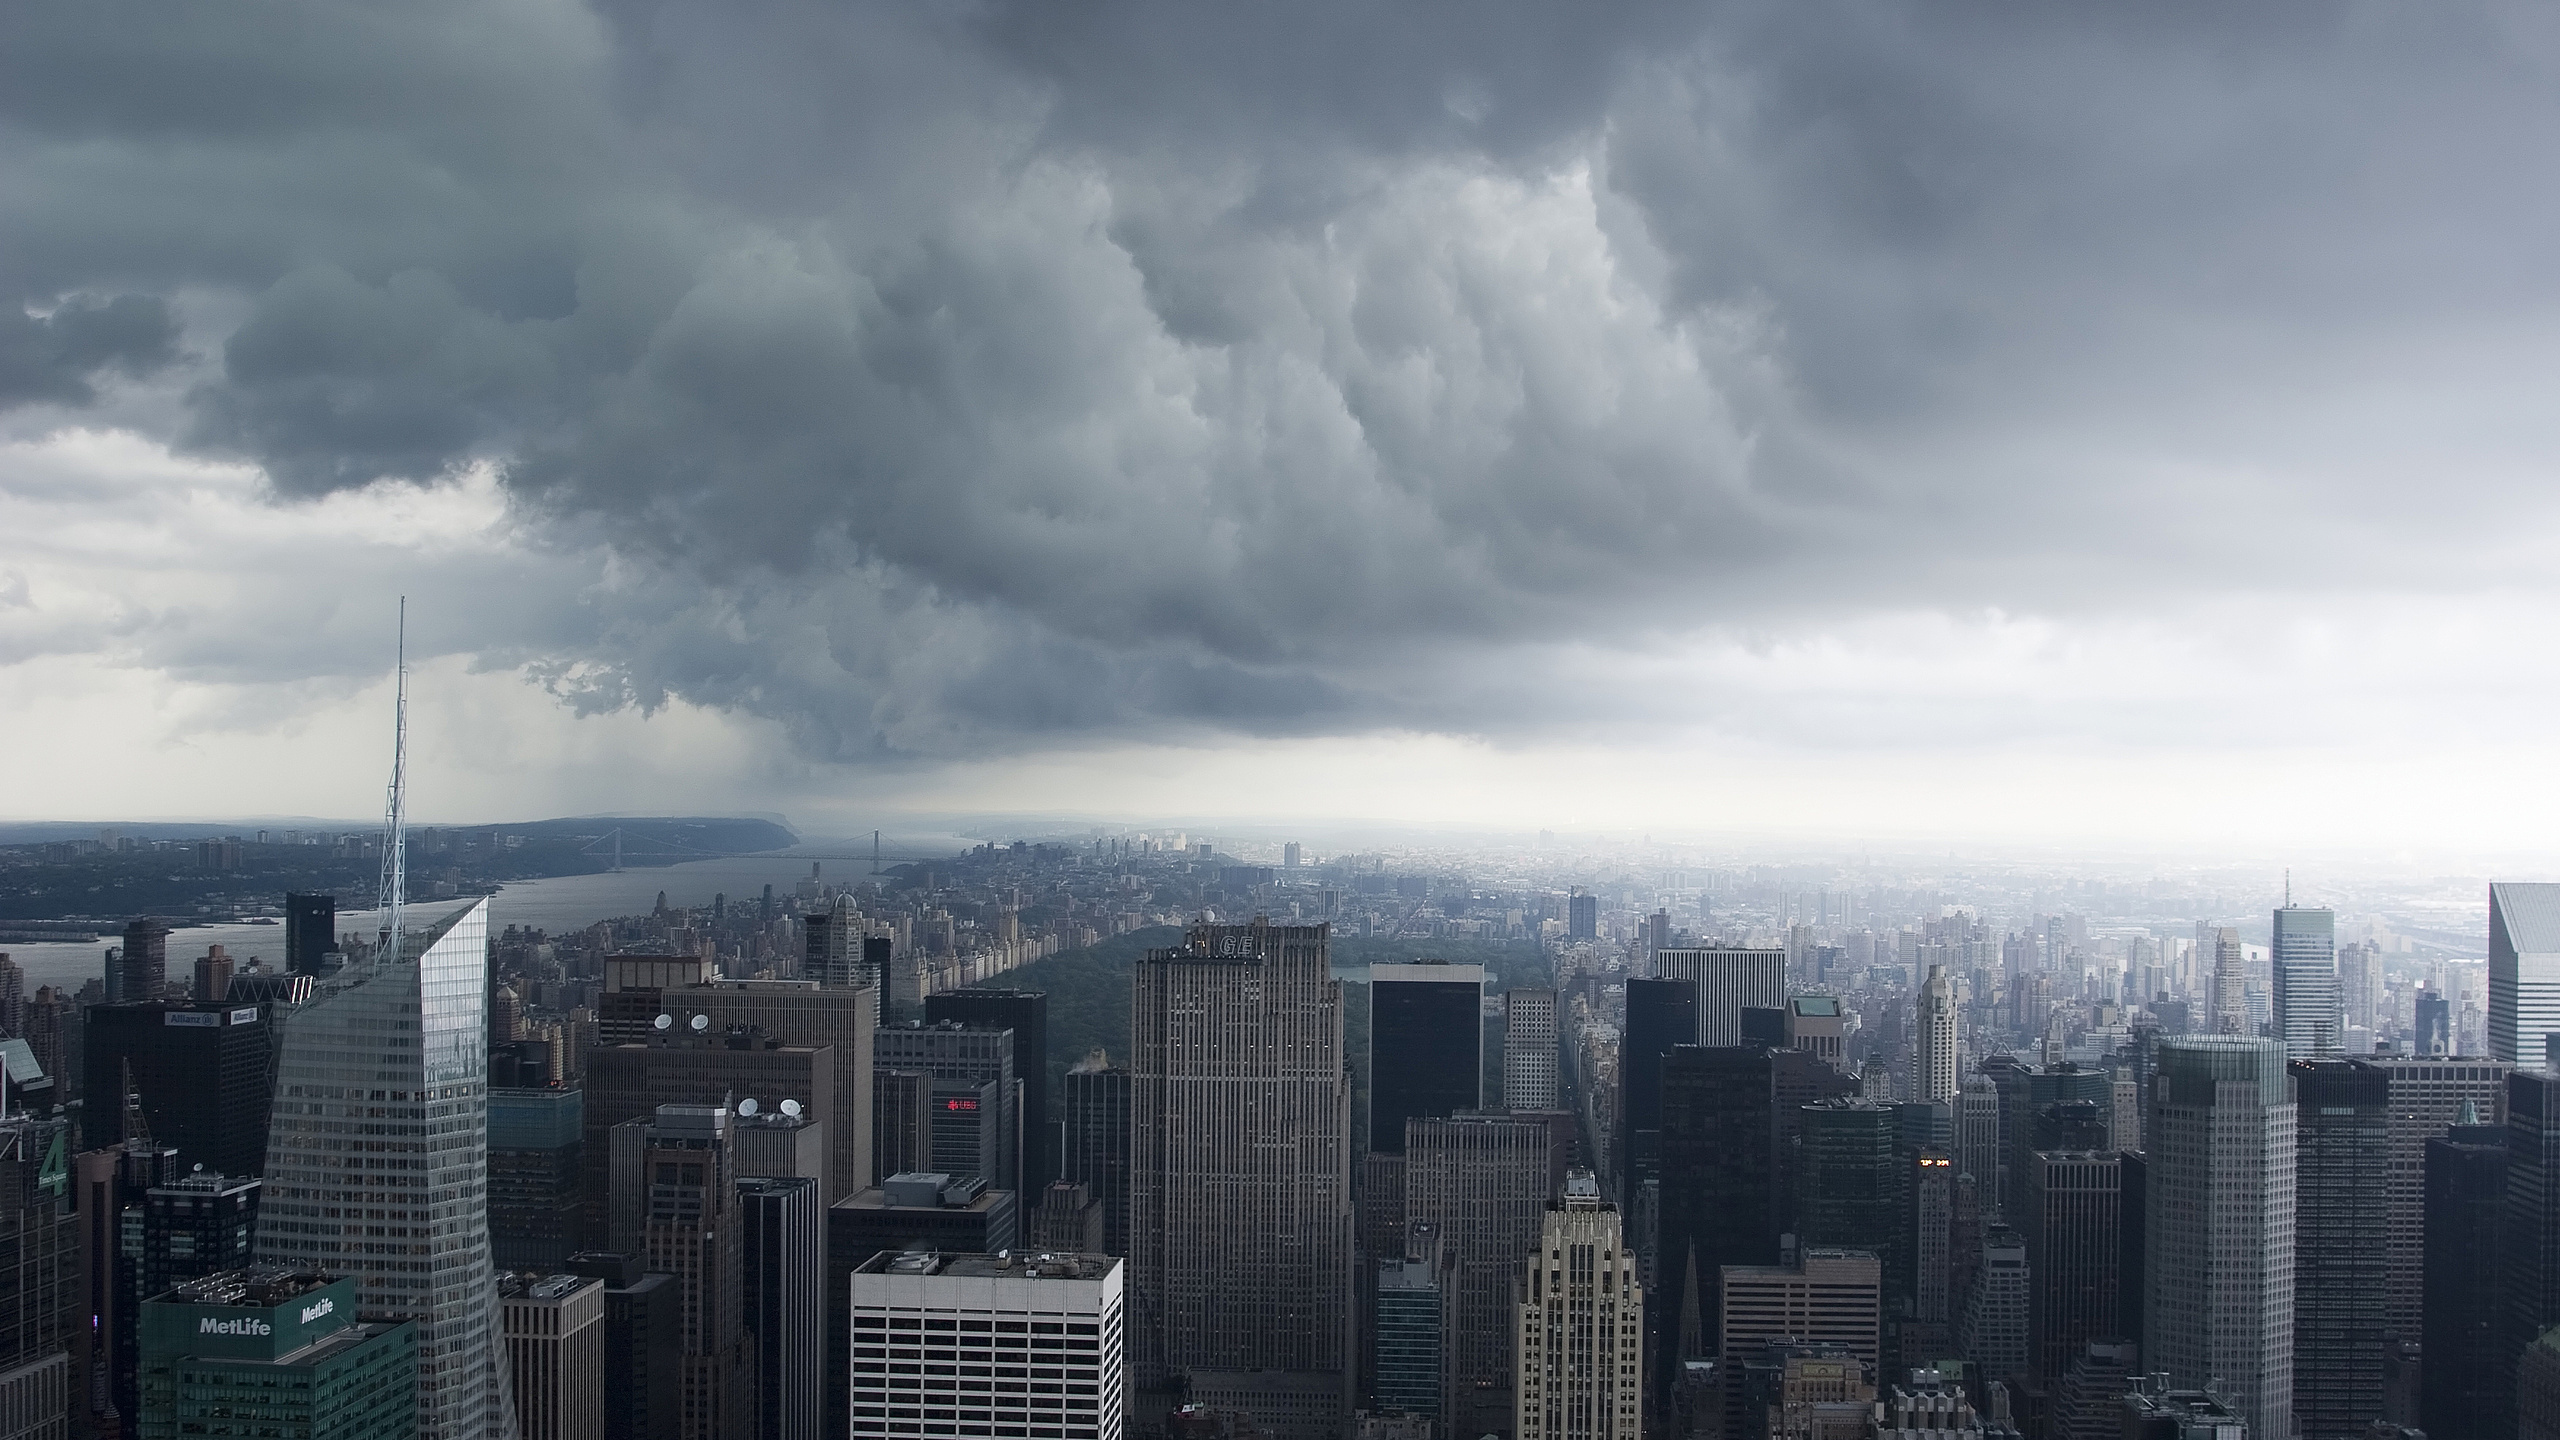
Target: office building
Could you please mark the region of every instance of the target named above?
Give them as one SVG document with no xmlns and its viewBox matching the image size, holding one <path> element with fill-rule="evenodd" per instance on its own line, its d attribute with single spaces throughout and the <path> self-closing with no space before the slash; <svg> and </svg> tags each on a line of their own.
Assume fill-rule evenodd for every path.
<svg viewBox="0 0 2560 1440">
<path fill-rule="evenodd" d="M 683 1341 L 684 1316 L 680 1289 L 673 1275 L 647 1271 L 638 1257 L 607 1252 L 584 1252 L 570 1257 L 569 1272 L 596 1278 L 603 1284 L 605 1322 L 603 1440 L 676 1440 L 679 1417 L 678 1382 Z"/>
<path fill-rule="evenodd" d="M 570 1273 L 501 1272 L 499 1287 L 502 1337 L 509 1357 L 519 1440 L 603 1440 L 607 1402 L 605 1371 L 608 1332 L 604 1281 L 595 1277 Z"/>
<path fill-rule="evenodd" d="M 199 1004 L 224 1004 L 229 991 L 235 966 L 224 946 L 217 944 L 209 947 L 208 953 L 194 962 L 190 997 Z"/>
<path fill-rule="evenodd" d="M 142 1437 L 271 1434 L 314 1440 L 403 1440 L 420 1432 L 418 1330 L 416 1321 L 363 1321 L 357 1282 L 312 1272 L 256 1266 L 191 1281 L 141 1305 L 142 1398 L 136 1431 Z"/>
<path fill-rule="evenodd" d="M 2100 1150 L 2046 1150 L 2033 1152 L 2023 1193 L 2022 1213 L 2013 1220 L 2027 1249 L 2032 1374 L 2042 1381 L 2055 1381 L 2092 1341 L 2115 1335 L 2121 1314 L 2120 1282 L 2123 1167 L 2119 1152 Z"/>
<path fill-rule="evenodd" d="M 2387 995 L 2381 948 L 2377 942 L 2369 941 L 2339 947 L 2336 957 L 2339 979 L 2343 1027 L 2378 1032 Z"/>
<path fill-rule="evenodd" d="M 2245 1411 L 2227 1403 L 2220 1393 L 2196 1389 L 2171 1389 L 2163 1376 L 2156 1372 L 2135 1377 L 2134 1388 L 2123 1396 L 2122 1440 L 2251 1440 Z"/>
<path fill-rule="evenodd" d="M 100 1217 L 120 1229 L 120 1243 L 112 1260 L 112 1283 L 124 1292 L 120 1302 L 99 1318 L 106 1352 L 113 1357 L 109 1390 L 121 1415 L 139 1414 L 141 1353 L 138 1301 L 167 1292 L 185 1282 L 247 1267 L 253 1262 L 257 1210 L 264 1183 L 255 1178 L 229 1177 L 208 1171 L 175 1174 L 179 1161 L 164 1154 L 121 1167 L 130 1177 L 158 1173 L 136 1197 L 126 1190 L 116 1215 Z"/>
<path fill-rule="evenodd" d="M 2499 1345 L 2505 1287 L 2500 1239 L 2507 1195 L 2506 1127 L 2500 1124 L 2456 1124 L 2424 1146 L 2423 1331 L 2419 1422 L 2431 1437 L 2493 1435 L 2501 1411 Z"/>
<path fill-rule="evenodd" d="M 1911 1156 L 1910 1186 L 1912 1223 L 1912 1319 L 1923 1326 L 1946 1327 L 1953 1323 L 1955 1214 L 1957 1179 L 1954 1158 L 1941 1151 L 1924 1149 Z"/>
<path fill-rule="evenodd" d="M 582 1091 L 568 1087 L 492 1088 L 489 1093 L 488 1209 L 493 1262 L 500 1270 L 550 1275 L 579 1249 L 582 1140 Z"/>
<path fill-rule="evenodd" d="M 1514 1322 L 1518 1363 L 1513 1440 L 1636 1440 L 1643 1435 L 1643 1347 L 1645 1297 L 1615 1209 L 1604 1200 L 1596 1179 L 1587 1171 L 1569 1174 L 1558 1202 L 1545 1213 L 1535 1249 L 1525 1256 L 1525 1276 Z"/>
<path fill-rule="evenodd" d="M 1697 1029 L 1689 1043 L 1709 1048 L 1743 1045 L 1742 1012 L 1746 1009 L 1782 1010 L 1785 1002 L 1785 954 L 1783 950 L 1713 946 L 1663 949 L 1654 957 L 1655 975 L 1663 979 L 1687 980 L 1694 988 Z"/>
<path fill-rule="evenodd" d="M 1369 1149 L 1382 1154 L 1403 1151 L 1407 1119 L 1443 1117 L 1482 1105 L 1482 966 L 1442 963 L 1371 965 Z"/>
<path fill-rule="evenodd" d="M 185 1163 L 228 1174 L 255 1175 L 264 1170 L 269 1126 L 272 1031 L 257 1007 L 156 1001 L 89 1007 L 85 1022 L 85 1088 L 84 1141 L 92 1148 L 110 1148 L 125 1140 L 126 1107 L 115 1100 L 128 1085 L 154 1142 L 177 1149 Z"/>
<path fill-rule="evenodd" d="M 879 985 L 885 977 L 867 973 L 862 918 L 853 908 L 850 895 L 839 893 L 826 909 L 804 915 L 805 950 L 801 979 L 827 987 L 846 990 Z"/>
<path fill-rule="evenodd" d="M 1836 996 L 1806 994 L 1789 996 L 1786 1007 L 1783 1039 L 1786 1047 L 1809 1052 L 1825 1063 L 1845 1073 L 1849 1068 L 1846 1051 L 1846 1020 L 1839 1000 Z"/>
<path fill-rule="evenodd" d="M 2425 1144 L 2459 1121 L 2467 1103 L 2480 1123 L 2504 1126 L 2508 1065 L 2480 1057 L 2431 1056 L 2374 1056 L 2363 1061 L 2387 1076 L 2389 1113 L 2388 1150 L 2381 1166 L 2386 1229 L 2385 1329 L 2404 1338 L 2421 1334 L 2424 1255 L 2423 1160 Z"/>
<path fill-rule="evenodd" d="M 2525 1349 L 2519 1368 L 2517 1403 L 2518 1421 L 2517 1440 L 2560 1440 L 2560 1328 L 2546 1331 Z"/>
<path fill-rule="evenodd" d="M 2507 1407 L 2492 1427 L 2501 1435 L 2515 1427 L 2519 1360 L 2544 1331 L 2560 1321 L 2560 1073 L 2519 1068 L 2507 1076 L 2506 1194 L 2500 1238 L 2503 1302 L 2497 1353 L 2499 1395 Z"/>
<path fill-rule="evenodd" d="M 2545 1061 L 2544 1036 L 2560 1031 L 2560 883 L 2500 883 L 2490 886 L 2490 948 L 2488 968 L 2488 1040 L 2491 1056 L 2513 1065 L 2539 1068 Z"/>
<path fill-rule="evenodd" d="M 758 1107 L 753 1114 L 732 1114 L 731 1140 L 737 1171 L 743 1177 L 807 1177 L 818 1183 L 818 1193 L 823 1197 L 832 1160 L 824 1128 L 805 1115 Z"/>
<path fill-rule="evenodd" d="M 1890 1386 L 1870 1430 L 1874 1440 L 1981 1440 L 1985 1433 L 1983 1421 L 1957 1377 L 1932 1366 L 1909 1370 L 1907 1383 Z M 2114 1437 L 2117 1414 L 2110 1408 L 2105 1436 Z"/>
<path fill-rule="evenodd" d="M 1448 1344 L 1448 1387 L 1455 1410 L 1446 1418 L 1466 1434 L 1500 1430 L 1514 1407 L 1516 1306 L 1527 1258 L 1535 1248 L 1548 1207 L 1561 1136 L 1549 1115 L 1512 1115 L 1496 1112 L 1408 1120 L 1404 1162 L 1406 1224 L 1427 1226 L 1450 1246 L 1457 1258 L 1457 1289 Z"/>
<path fill-rule="evenodd" d="M 1194 926 L 1180 947 L 1151 950 L 1137 967 L 1133 992 L 1131 1278 L 1138 1310 L 1133 1351 L 1143 1386 L 1183 1372 L 1239 1395 L 1258 1388 L 1265 1398 L 1244 1407 L 1280 1440 L 1332 1440 L 1349 1397 L 1351 1292 L 1350 1114 L 1341 985 L 1330 976 L 1326 927 L 1254 924 Z M 1320 1423 L 1307 1397 L 1329 1383 L 1335 1396 L 1333 1419 Z"/>
<path fill-rule="evenodd" d="M 1597 936 L 1597 897 L 1576 892 L 1568 898 L 1568 940 L 1595 940 Z"/>
<path fill-rule="evenodd" d="M 1057 1437 L 1061 1440 L 1120 1440 L 1125 1432 L 1126 1347 L 1123 1261 L 1102 1255 L 917 1254 L 874 1255 L 850 1276 L 852 1416 L 848 1434 L 858 1439 L 899 1435 L 941 1440 L 984 1434 Z M 953 1376 L 977 1367 L 1044 1376 L 1044 1384 L 992 1386 Z M 959 1364 L 901 1366 L 902 1350 Z"/>
<path fill-rule="evenodd" d="M 2001 1098 L 1996 1083 L 1986 1075 L 1972 1075 L 1961 1082 L 1955 1108 L 1957 1174 L 1973 1179 L 1993 1214 L 1997 1214 L 2001 1195 L 2000 1179 L 2005 1149 L 2001 1132 Z"/>
<path fill-rule="evenodd" d="M 928 1024 L 956 1022 L 974 1029 L 1009 1031 L 1013 1042 L 1013 1072 L 1017 1089 L 1013 1100 L 1021 1167 L 1011 1186 L 1023 1194 L 1039 1194 L 1058 1176 L 1054 1118 L 1049 1104 L 1048 1016 L 1046 995 L 1041 992 L 976 987 L 926 996 L 923 1015 Z"/>
<path fill-rule="evenodd" d="M 761 1108 L 779 1111 L 783 1100 L 798 1102 L 804 1115 L 835 1134 L 837 1066 L 832 1048 L 790 1045 L 755 1026 L 715 1029 L 707 1023 L 701 1031 L 677 1024 L 645 1044 L 607 1045 L 590 1052 L 582 1102 L 581 1185 L 585 1237 L 598 1248 L 612 1247 L 607 1213 L 611 1187 L 609 1134 L 616 1125 L 653 1115 L 661 1104 L 719 1105 L 733 1098 L 755 1098 Z M 839 1150 L 835 1169 L 841 1173 L 844 1161 Z"/>
<path fill-rule="evenodd" d="M 2213 962 L 2212 979 L 2213 1033 L 2251 1037 L 2255 1029 L 2249 1014 L 2246 983 L 2245 953 L 2235 928 L 2219 927 L 2212 930 Z"/>
<path fill-rule="evenodd" d="M 819 1183 L 810 1176 L 747 1177 L 737 1181 L 738 1214 L 743 1225 L 744 1322 L 752 1339 L 757 1440 L 816 1440 L 821 1432 L 824 1341 L 824 1212 L 818 1201 Z"/>
<path fill-rule="evenodd" d="M 486 1213 L 487 1114 L 485 1013 L 488 901 L 461 906 L 432 924 L 407 932 L 398 950 L 322 977 L 311 1000 L 283 1020 L 257 1243 L 261 1262 L 353 1277 L 364 1315 L 417 1322 L 419 1440 L 460 1440 L 511 1433 L 514 1416 L 501 1358 Z M 345 1137 L 352 1128 L 378 1136 L 379 1149 L 349 1150 Z M 384 1050 L 383 1035 L 416 1036 L 416 1046 Z M 370 1234 L 376 1228 L 407 1231 L 406 1247 Z"/>
<path fill-rule="evenodd" d="M 2273 1028 L 2290 1060 L 2322 1059 L 2340 1055 L 2340 1003 L 2333 912 L 2323 909 L 2288 905 L 2274 911 L 2270 954 Z"/>
<path fill-rule="evenodd" d="M 1952 1105 L 1957 1098 L 1960 1079 L 1959 1020 L 1953 987 L 1943 964 L 1932 964 L 1920 993 L 1917 1010 L 1911 1093 L 1913 1099 Z"/>
<path fill-rule="evenodd" d="M 96 1352 L 88 1346 L 89 1312 L 82 1277 L 82 1226 L 69 1204 L 68 1123 L 59 1119 L 42 1119 L 22 1114 L 0 1118 L 0 1257 L 0 1415 L 13 1421 L 11 1433 L 35 1440 L 63 1434 L 66 1422 L 88 1411 L 81 1389 Z"/>
<path fill-rule="evenodd" d="M 2383 1414 L 2389 1263 L 2389 1215 L 2375 1193 L 2376 1159 L 2390 1154 L 2389 1073 L 2360 1060 L 2294 1060 L 2288 1066 L 2298 1111 L 2295 1191 L 2293 1417 L 2304 1437 L 2347 1436 Z"/>
<path fill-rule="evenodd" d="M 286 897 L 286 969 L 288 973 L 316 975 L 333 962 L 326 958 L 339 951 L 339 944 L 335 929 L 336 897 L 329 893 L 288 893 Z"/>
<path fill-rule="evenodd" d="M 848 1389 L 833 1378 L 850 1374 L 850 1275 L 861 1265 L 878 1254 L 923 1250 L 945 1253 L 995 1253 L 1019 1248 L 1020 1225 L 1017 1198 L 1012 1192 L 989 1189 L 981 1182 L 934 1174 L 907 1174 L 885 1177 L 882 1184 L 835 1203 L 826 1214 L 826 1293 L 825 1435 L 849 1435 Z"/>
<path fill-rule="evenodd" d="M 1132 1077 L 1127 1069 L 1113 1066 L 1104 1052 L 1096 1051 L 1070 1067 L 1063 1079 L 1061 1098 L 1062 1177 L 1084 1185 L 1102 1211 L 1104 1235 L 1102 1252 L 1126 1257 L 1129 1249 L 1129 1216 Z"/>
<path fill-rule="evenodd" d="M 744 1249 L 729 1131 L 731 1115 L 725 1106 L 664 1104 L 649 1119 L 626 1122 L 612 1133 L 614 1233 L 635 1235 L 633 1250 L 648 1269 L 675 1276 L 683 1319 L 678 1387 L 679 1440 L 721 1440 L 751 1433 L 755 1409 L 755 1378 L 745 1330 Z"/>
<path fill-rule="evenodd" d="M 647 1042 L 657 1037 L 656 1017 L 667 1014 L 671 1033 L 690 1033 L 698 1016 L 706 1034 L 720 1035 L 742 1026 L 754 1027 L 783 1046 L 828 1050 L 834 1059 L 828 1108 L 821 1114 L 804 1091 L 787 1092 L 810 1106 L 806 1113 L 824 1126 L 835 1159 L 824 1190 L 830 1202 L 874 1184 L 871 1097 L 874 1037 L 881 1021 L 879 992 L 866 986 L 823 985 L 807 980 L 711 980 L 706 963 L 695 957 L 612 956 L 605 961 L 606 991 L 599 998 L 598 1027 L 601 1046 Z M 737 1094 L 759 1099 L 767 1109 L 776 1109 L 783 1094 L 743 1087 Z M 708 1103 L 719 1098 L 717 1092 L 687 1103 Z"/>
<path fill-rule="evenodd" d="M 1965 1296 L 1957 1328 L 1959 1350 L 1980 1367 L 1983 1376 L 2013 1382 L 2032 1373 L 2034 1354 L 2033 1280 L 2025 1238 L 2007 1225 L 1994 1225 L 1985 1232 L 1975 1273 Z"/>
<path fill-rule="evenodd" d="M 167 986 L 167 944 L 170 927 L 155 917 L 141 917 L 130 922 L 124 930 L 122 944 L 108 973 L 109 1004 L 154 1002 L 165 998 Z"/>
<path fill-rule="evenodd" d="M 926 1071 L 874 1066 L 873 1173 L 881 1175 L 932 1169 L 934 1077 Z"/>
<path fill-rule="evenodd" d="M 1748 1362 L 1765 1354 L 1772 1343 L 1846 1353 L 1873 1375 L 1881 1361 L 1881 1271 L 1875 1256 L 1862 1251 L 1808 1249 L 1797 1252 L 1791 1263 L 1763 1266 L 1726 1266 L 1720 1270 L 1720 1334 L 1716 1352 L 1724 1381 L 1722 1401 L 1726 1436 L 1743 1434 L 1745 1400 L 1742 1376 Z"/>
<path fill-rule="evenodd" d="M 1630 978 L 1626 983 L 1625 1020 L 1620 1047 L 1621 1104 L 1619 1110 L 1621 1132 L 1614 1152 L 1621 1157 L 1622 1211 L 1633 1211 L 1635 1193 L 1645 1180 L 1658 1178 L 1662 1106 L 1662 1066 L 1675 1047 L 1693 1044 L 1697 1026 L 1695 984 L 1684 980 Z"/>
<path fill-rule="evenodd" d="M 1864 1100 L 1841 1098 L 1798 1109 L 1800 1171 L 1793 1215 L 1798 1243 L 1807 1247 L 1868 1250 L 1878 1256 L 1886 1294 L 1898 1299 L 1908 1295 L 1910 1259 L 1905 1230 L 1903 1179 L 1907 1163 L 1897 1143 L 1896 1109 Z M 1900 1314 L 1900 1307 L 1888 1299 L 1888 1308 Z"/>
<path fill-rule="evenodd" d="M 2272 1039 L 2221 1035 L 2162 1038 L 2149 1128 L 2144 1363 L 2179 1387 L 2217 1386 L 2258 1435 L 2290 1434 L 2293 1372 L 2296 1109 L 2288 1093 L 2281 1046 Z"/>
<path fill-rule="evenodd" d="M 1408 1254 L 1376 1264 L 1374 1320 L 1370 1329 L 1373 1387 L 1378 1411 L 1399 1411 L 1437 1422 L 1443 1416 L 1446 1397 L 1447 1334 L 1454 1305 L 1454 1261 L 1444 1262 L 1445 1251 L 1434 1234 L 1424 1255 Z"/>
<path fill-rule="evenodd" d="M 1552 1110 L 1560 1107 L 1559 996 L 1555 990 L 1523 987 L 1504 992 L 1503 1069 L 1503 1108 L 1514 1110 Z"/>
<path fill-rule="evenodd" d="M 1009 1030 L 989 1030 L 952 1022 L 918 1023 L 881 1028 L 874 1038 L 875 1070 L 923 1071 L 934 1079 L 929 1111 L 931 1168 L 956 1174 L 981 1176 L 991 1187 L 1016 1191 L 1021 1170 L 1015 1039 Z"/>
<path fill-rule="evenodd" d="M 1104 1250 L 1101 1206 L 1092 1200 L 1085 1186 L 1077 1182 L 1062 1180 L 1052 1183 L 1028 1213 L 1028 1248 L 1042 1251 L 1102 1254 Z"/>
<path fill-rule="evenodd" d="M 1721 1322 L 1712 1307 L 1722 1300 L 1715 1276 L 1726 1266 L 1765 1266 L 1777 1262 L 1781 1215 L 1776 1100 L 1768 1050 L 1680 1046 L 1661 1063 L 1660 1215 L 1649 1323 L 1655 1348 L 1649 1366 L 1656 1406 L 1668 1404 L 1669 1388 L 1684 1359 L 1707 1359 Z"/>
</svg>

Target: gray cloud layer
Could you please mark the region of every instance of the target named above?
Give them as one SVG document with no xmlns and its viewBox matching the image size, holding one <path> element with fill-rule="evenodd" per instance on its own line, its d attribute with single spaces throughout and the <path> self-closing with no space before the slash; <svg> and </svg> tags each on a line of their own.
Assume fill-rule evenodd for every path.
<svg viewBox="0 0 2560 1440">
<path fill-rule="evenodd" d="M 2483 527 L 2547 534 L 2553 330 L 2555 21 L 2528 7 L 1698 7 L 511 4 L 184 6 L 82 2 L 22 7 L 0 60 L 1 402 L 77 414 L 108 385 L 186 374 L 154 422 L 174 444 L 262 466 L 281 502 L 494 464 L 543 548 L 589 583 L 577 608 L 488 641 L 584 707 L 689 699 L 781 718 L 815 757 L 962 755 L 1059 736 L 1564 726 L 1611 713 L 1605 659 L 1566 677 L 1526 668 L 1538 646 L 1651 646 L 1703 628 L 1943 606 L 2076 613 L 2233 589 L 2306 591 L 2466 559 Z"/>
</svg>

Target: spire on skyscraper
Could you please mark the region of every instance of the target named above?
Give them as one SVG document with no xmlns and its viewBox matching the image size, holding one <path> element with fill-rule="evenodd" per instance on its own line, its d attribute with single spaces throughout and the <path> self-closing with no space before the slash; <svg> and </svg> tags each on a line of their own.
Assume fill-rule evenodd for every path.
<svg viewBox="0 0 2560 1440">
<path fill-rule="evenodd" d="M 381 953 L 396 962 L 401 942 L 405 903 L 405 705 L 407 673 L 405 663 L 405 595 L 399 601 L 399 617 L 395 653 L 395 727 L 393 767 L 387 789 L 386 818 L 378 907 L 382 913 Z"/>
</svg>

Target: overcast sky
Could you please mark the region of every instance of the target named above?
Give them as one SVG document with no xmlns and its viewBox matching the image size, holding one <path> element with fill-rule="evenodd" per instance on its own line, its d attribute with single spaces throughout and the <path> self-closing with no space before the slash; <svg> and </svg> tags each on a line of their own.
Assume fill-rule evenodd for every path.
<svg viewBox="0 0 2560 1440">
<path fill-rule="evenodd" d="M 0 26 L 0 558 L 0 812 L 23 818 L 365 813 L 379 804 L 394 597 L 411 596 L 420 812 L 453 820 L 596 810 L 777 810 L 818 829 L 896 810 L 1346 816 L 1542 825 L 2551 856 L 2560 708 L 2560 13 L 2542 5 L 1493 5 L 419 3 L 395 7 L 30 1 Z"/>
</svg>

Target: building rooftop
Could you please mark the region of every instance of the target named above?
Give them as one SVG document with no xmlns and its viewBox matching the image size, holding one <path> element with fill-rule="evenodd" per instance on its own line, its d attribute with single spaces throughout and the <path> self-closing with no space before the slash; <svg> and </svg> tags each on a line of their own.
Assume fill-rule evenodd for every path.
<svg viewBox="0 0 2560 1440">
<path fill-rule="evenodd" d="M 1103 1279 L 1122 1261 L 1113 1256 L 1064 1252 L 1007 1251 L 994 1253 L 943 1253 L 913 1250 L 904 1252 L 880 1252 L 854 1269 L 856 1274 L 894 1274 L 958 1278 Z"/>
<path fill-rule="evenodd" d="M 331 1284 L 337 1278 L 317 1271 L 280 1266 L 259 1265 L 224 1272 L 181 1283 L 170 1293 L 182 1303 L 273 1308 Z"/>
<path fill-rule="evenodd" d="M 584 1288 L 603 1284 L 603 1280 L 590 1276 L 567 1273 L 501 1272 L 498 1278 L 501 1297 L 509 1298 L 527 1298 L 539 1301 L 558 1301 Z"/>
</svg>

